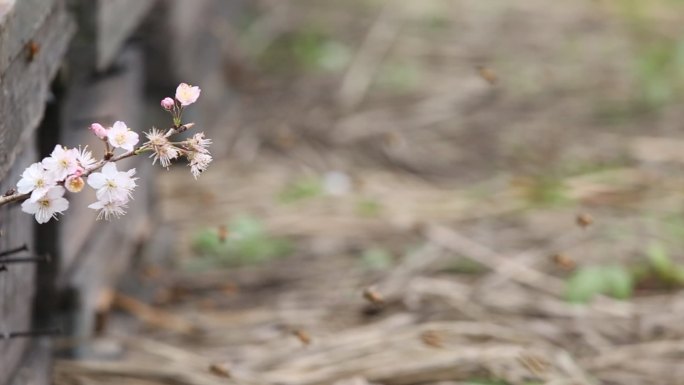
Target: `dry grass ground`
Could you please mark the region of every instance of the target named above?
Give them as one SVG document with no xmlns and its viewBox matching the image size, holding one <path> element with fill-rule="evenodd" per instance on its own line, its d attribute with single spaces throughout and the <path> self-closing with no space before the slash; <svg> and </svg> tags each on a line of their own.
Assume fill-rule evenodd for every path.
<svg viewBox="0 0 684 385">
<path fill-rule="evenodd" d="M 678 105 L 684 62 L 679 60 L 680 7 L 664 0 L 642 5 L 632 2 L 519 0 L 514 2 L 471 0 L 391 1 L 262 1 L 239 29 L 240 54 L 233 57 L 226 79 L 241 94 L 211 134 L 218 160 L 197 183 L 188 183 L 188 170 L 176 168 L 159 175 L 160 206 L 164 219 L 159 242 L 148 249 L 149 256 L 163 254 L 165 241 L 174 240 L 174 260 L 147 259 L 140 271 L 145 289 L 114 296 L 110 303 L 135 317 L 119 315 L 93 350 L 111 352 L 110 360 L 62 361 L 57 364 L 56 384 L 372 384 L 682 384 L 684 298 L 680 292 L 684 245 L 681 110 Z"/>
</svg>

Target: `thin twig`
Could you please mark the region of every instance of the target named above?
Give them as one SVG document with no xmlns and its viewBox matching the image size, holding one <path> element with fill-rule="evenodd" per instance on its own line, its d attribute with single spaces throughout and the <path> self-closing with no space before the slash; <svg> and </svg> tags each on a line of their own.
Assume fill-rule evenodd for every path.
<svg viewBox="0 0 684 385">
<path fill-rule="evenodd" d="M 508 277 L 512 280 L 535 288 L 541 291 L 558 297 L 563 293 L 565 285 L 561 280 L 521 264 L 516 261 L 512 262 L 505 257 L 453 230 L 440 226 L 432 225 L 427 228 L 426 235 L 432 242 L 454 252 L 474 260 L 484 265 L 500 274 Z"/>
<path fill-rule="evenodd" d="M 343 110 L 348 111 L 355 109 L 365 96 L 372 82 L 375 73 L 399 35 L 401 20 L 396 16 L 398 5 L 394 2 L 389 1 L 384 5 L 380 14 L 370 29 L 355 58 L 344 78 L 338 94 L 339 103 Z"/>
</svg>

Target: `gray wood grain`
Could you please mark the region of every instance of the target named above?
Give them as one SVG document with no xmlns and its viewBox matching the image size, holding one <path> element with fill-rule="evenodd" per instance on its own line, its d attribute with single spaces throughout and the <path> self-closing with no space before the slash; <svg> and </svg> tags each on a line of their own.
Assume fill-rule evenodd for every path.
<svg viewBox="0 0 684 385">
<path fill-rule="evenodd" d="M 0 274 L 0 333 L 24 330 L 31 328 L 31 313 L 34 289 L 35 265 L 31 264 L 13 264 L 7 266 L 7 271 Z M 20 205 L 11 205 L 0 208 L 0 228 L 4 234 L 0 238 L 0 251 L 18 247 L 24 244 L 32 245 L 33 241 L 33 232 L 34 226 L 33 217 L 21 212 Z M 0 340 L 0 384 L 4 384 L 12 374 L 18 365 L 27 345 L 27 339 L 14 339 L 7 341 Z M 35 149 L 29 147 L 19 155 L 6 180 L 0 183 L 0 191 L 6 191 L 20 175 L 26 167 L 35 161 L 37 156 Z M 25 256 L 30 253 L 21 253 L 16 256 Z"/>
<path fill-rule="evenodd" d="M 48 385 L 52 383 L 51 378 L 51 372 L 52 358 L 51 354 L 52 350 L 52 346 L 51 341 L 47 338 L 32 340 L 30 346 L 25 355 L 25 359 L 22 362 L 22 366 L 17 369 L 14 375 L 9 381 L 9 385 Z"/>
<path fill-rule="evenodd" d="M 99 7 L 97 17 L 99 28 L 97 32 L 97 41 L 98 47 L 96 65 L 98 69 L 106 68 L 116 57 L 123 44 L 136 29 L 152 7 L 154 0 L 98 0 Z"/>
<path fill-rule="evenodd" d="M 44 24 L 45 20 L 54 8 L 57 2 L 56 0 L 11 0 L 2 5 L 3 1 L 0 1 L 0 77 L 3 75 L 11 63 L 21 56 L 27 57 L 26 45 L 34 36 L 38 30 Z"/>
<path fill-rule="evenodd" d="M 60 143 L 68 146 L 87 145 L 98 159 L 102 157 L 104 145 L 86 128 L 95 121 L 109 127 L 116 120 L 123 121 L 140 135 L 140 140 L 143 140 L 142 111 L 144 105 L 143 88 L 142 58 L 140 52 L 132 47 L 121 54 L 115 64 L 120 70 L 96 78 L 90 84 L 75 84 L 65 102 Z M 68 239 L 62 240 L 59 253 L 63 271 L 71 270 L 88 238 L 92 236 L 94 231 L 105 231 L 99 228 L 108 229 L 114 223 L 127 222 L 128 216 L 111 223 L 103 222 L 95 223 L 96 211 L 86 207 L 96 201 L 95 192 L 87 186 L 80 194 L 70 194 L 72 203 L 68 215 L 60 222 L 63 234 L 69 234 Z M 137 167 L 143 159 L 137 158 L 130 158 L 116 164 L 120 170 Z M 141 179 L 139 184 L 148 183 Z M 136 191 L 135 198 L 140 195 Z"/>
<path fill-rule="evenodd" d="M 130 204 L 126 217 L 112 223 L 98 223 L 92 228 L 98 234 L 85 243 L 75 264 L 69 275 L 64 277 L 68 282 L 68 286 L 76 289 L 80 306 L 75 310 L 73 315 L 74 323 L 72 332 L 76 337 L 87 338 L 92 337 L 94 329 L 94 321 L 99 298 L 105 289 L 115 287 L 116 283 L 129 267 L 132 257 L 147 238 L 151 227 L 151 220 L 148 209 L 150 205 L 150 184 L 142 184 L 135 190 L 136 198 Z M 150 164 L 138 167 L 139 173 L 149 181 L 151 175 Z M 77 356 L 88 352 L 75 351 Z"/>
<path fill-rule="evenodd" d="M 11 63 L 0 79 L 0 143 L 0 179 L 4 177 L 7 171 L 20 149 L 31 135 L 41 120 L 49 94 L 49 86 L 59 67 L 74 29 L 74 25 L 65 7 L 61 4 L 52 9 L 49 17 L 45 20 L 45 24 L 39 28 L 33 38 L 42 48 L 31 62 L 19 57 Z"/>
<path fill-rule="evenodd" d="M 75 39 L 71 57 L 72 64 L 82 74 L 87 75 L 93 72 L 101 72 L 107 69 L 115 60 L 122 47 L 129 37 L 133 34 L 149 11 L 156 0 L 71 0 L 79 28 L 78 34 Z"/>
<path fill-rule="evenodd" d="M 0 117 L 0 165 L 1 193 L 15 185 L 24 169 L 37 160 L 33 134 L 42 117 L 48 95 L 48 87 L 62 60 L 74 28 L 63 1 L 28 0 L 16 2 L 5 10 L 0 28 Z M 35 286 L 35 264 L 12 264 L 0 278 L 0 332 L 6 332 L 27 330 L 31 328 L 32 309 Z M 5 233 L 0 240 L 0 251 L 24 244 L 33 245 L 34 222 L 32 217 L 21 212 L 19 204 L 0 208 L 0 225 Z M 0 383 L 6 383 L 19 366 L 30 340 L 24 339 L 0 341 Z M 28 41 L 34 42 L 40 49 L 30 61 L 25 48 Z"/>
<path fill-rule="evenodd" d="M 97 212 L 86 207 L 96 201 L 95 192 L 88 186 L 82 193 L 69 195 L 71 206 L 68 214 L 60 222 L 62 234 L 69 235 L 60 240 L 59 250 L 61 269 L 57 287 L 75 289 L 79 305 L 72 314 L 75 334 L 82 337 L 91 336 L 97 297 L 104 288 L 113 286 L 128 264 L 129 259 L 149 232 L 151 218 L 150 211 L 152 206 L 150 190 L 154 184 L 151 163 L 145 156 L 139 156 L 116 163 L 119 170 L 136 169 L 139 180 L 125 216 L 111 221 L 96 221 Z M 64 106 L 64 122 L 61 142 L 69 146 L 87 144 L 98 157 L 102 156 L 104 145 L 87 128 L 90 123 L 96 121 L 109 126 L 116 120 L 121 120 L 138 133 L 142 142 L 144 126 L 143 111 L 145 103 L 143 92 L 143 74 L 142 53 L 131 46 L 119 55 L 115 65 L 119 70 L 100 77 L 86 85 L 79 85 L 73 89 Z"/>
<path fill-rule="evenodd" d="M 181 81 L 202 87 L 202 101 L 189 110 L 186 117 L 197 124 L 200 131 L 216 124 L 218 118 L 224 116 L 226 106 L 235 101 L 226 81 L 227 51 L 233 48 L 226 45 L 230 38 L 226 36 L 242 13 L 244 5 L 242 0 L 195 0 L 191 2 L 184 0 L 160 0 L 145 22 L 143 31 L 147 68 L 147 80 L 149 89 L 158 97 L 172 96 L 176 87 Z"/>
<path fill-rule="evenodd" d="M 183 0 L 161 0 L 150 14 L 149 18 L 145 21 L 143 31 L 146 48 L 147 73 L 148 83 L 154 88 L 167 89 L 181 81 L 194 84 L 201 84 L 209 74 L 220 72 L 223 61 L 224 37 L 220 35 L 230 23 L 230 16 L 235 17 L 234 9 L 236 1 L 210 0 L 197 0 L 190 2 Z"/>
</svg>

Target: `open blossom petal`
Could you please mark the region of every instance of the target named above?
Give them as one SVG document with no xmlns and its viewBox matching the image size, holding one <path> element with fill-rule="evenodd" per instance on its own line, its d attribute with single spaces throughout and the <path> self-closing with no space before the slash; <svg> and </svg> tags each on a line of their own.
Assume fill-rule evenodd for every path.
<svg viewBox="0 0 684 385">
<path fill-rule="evenodd" d="M 81 167 L 85 170 L 92 168 L 96 164 L 96 160 L 93 157 L 91 152 L 87 149 L 87 145 L 83 148 L 79 147 L 77 151 L 77 160 Z"/>
<path fill-rule="evenodd" d="M 37 222 L 41 224 L 47 222 L 58 214 L 68 209 L 69 203 L 64 197 L 65 189 L 60 186 L 54 186 L 49 189 L 45 195 L 36 201 L 27 200 L 22 203 L 22 211 L 34 215 Z"/>
<path fill-rule="evenodd" d="M 118 218 L 126 213 L 125 209 L 127 208 L 126 202 L 122 201 L 103 201 L 101 200 L 87 206 L 92 209 L 99 210 L 97 217 L 97 221 L 103 218 L 108 221 L 110 218 L 114 217 Z"/>
<path fill-rule="evenodd" d="M 103 188 L 107 185 L 107 180 L 115 178 L 118 172 L 114 163 L 108 161 L 103 167 L 100 172 L 95 172 L 89 175 L 87 181 L 88 185 L 97 190 Z"/>
<path fill-rule="evenodd" d="M 17 191 L 22 194 L 32 193 L 29 199 L 34 202 L 44 196 L 50 188 L 56 185 L 56 181 L 52 173 L 46 171 L 41 163 L 34 163 L 25 170 L 22 175 L 22 179 L 17 184 Z"/>
<path fill-rule="evenodd" d="M 136 182 L 137 178 L 133 178 L 136 172 L 135 168 L 124 172 L 119 172 L 115 179 L 117 184 L 121 186 L 124 189 L 128 191 L 127 197 L 130 198 L 132 190 L 137 186 Z"/>
<path fill-rule="evenodd" d="M 187 106 L 192 104 L 196 102 L 199 97 L 201 92 L 200 88 L 196 86 L 192 86 L 185 83 L 182 83 L 177 87 L 175 96 L 177 100 L 181 103 L 182 106 Z"/>
<path fill-rule="evenodd" d="M 108 130 L 107 138 L 110 144 L 111 145 L 116 148 L 122 148 L 128 151 L 132 151 L 134 147 L 138 142 L 139 138 L 138 134 L 130 130 L 124 122 L 118 121 Z"/>
<path fill-rule="evenodd" d="M 43 159 L 42 163 L 44 168 L 48 171 L 52 173 L 57 180 L 64 180 L 69 175 L 74 173 L 79 167 L 77 158 L 78 156 L 78 150 L 74 149 L 68 149 L 58 144 L 55 147 L 50 156 Z"/>
<path fill-rule="evenodd" d="M 104 165 L 101 172 L 92 173 L 88 178 L 88 185 L 95 189 L 97 198 L 102 201 L 108 202 L 117 201 L 121 201 L 125 203 L 130 199 L 133 190 L 136 186 L 134 175 L 135 175 L 135 169 L 125 171 L 118 171 L 115 163 L 109 162 Z"/>
</svg>

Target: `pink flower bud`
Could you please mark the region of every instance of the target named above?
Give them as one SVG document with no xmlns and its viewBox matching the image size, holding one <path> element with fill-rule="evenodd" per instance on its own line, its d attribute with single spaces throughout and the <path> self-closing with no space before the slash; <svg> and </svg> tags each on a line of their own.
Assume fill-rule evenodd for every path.
<svg viewBox="0 0 684 385">
<path fill-rule="evenodd" d="M 170 110 L 174 107 L 175 103 L 173 99 L 169 97 L 165 97 L 161 102 L 161 106 L 166 110 Z"/>
<path fill-rule="evenodd" d="M 101 124 L 97 123 L 93 123 L 92 125 L 91 123 L 90 129 L 97 137 L 101 139 L 105 139 L 107 136 L 107 131 Z"/>
<path fill-rule="evenodd" d="M 64 186 L 67 190 L 71 192 L 76 193 L 81 192 L 84 187 L 85 183 L 82 177 L 81 177 L 77 175 L 74 175 L 67 177 L 66 182 L 65 180 Z"/>
</svg>

